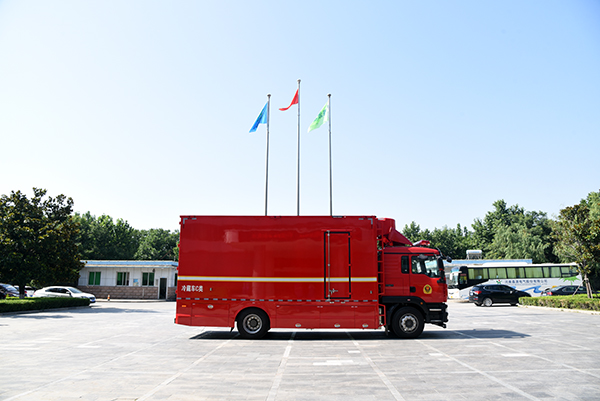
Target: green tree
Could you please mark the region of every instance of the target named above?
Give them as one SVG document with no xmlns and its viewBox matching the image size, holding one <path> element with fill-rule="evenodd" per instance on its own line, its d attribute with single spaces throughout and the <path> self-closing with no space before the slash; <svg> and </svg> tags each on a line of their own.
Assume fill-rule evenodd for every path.
<svg viewBox="0 0 600 401">
<path fill-rule="evenodd" d="M 422 232 L 419 225 L 412 221 L 410 225 L 405 225 L 402 231 L 402 234 L 408 239 L 412 242 L 415 242 L 421 239 L 429 239 L 424 237 L 425 232 Z"/>
<path fill-rule="evenodd" d="M 34 196 L 30 199 L 19 191 L 0 196 L 0 280 L 18 285 L 21 297 L 24 296 L 25 285 L 71 284 L 77 281 L 82 267 L 76 241 L 79 226 L 71 217 L 73 200 L 62 195 L 55 198 L 45 198 L 46 190 L 33 187 Z"/>
<path fill-rule="evenodd" d="M 545 250 L 550 245 L 547 243 L 543 243 L 542 238 L 534 233 L 525 225 L 521 223 L 517 223 L 510 226 L 499 225 L 496 229 L 493 241 L 489 248 L 489 257 L 497 259 L 518 259 L 531 258 L 534 263 L 542 263 L 546 261 Z"/>
<path fill-rule="evenodd" d="M 168 230 L 160 229 L 151 229 L 147 230 L 141 231 L 141 237 L 139 246 L 134 256 L 136 260 L 178 260 L 178 250 L 179 232 L 177 231 L 172 233 Z"/>
<path fill-rule="evenodd" d="M 462 228 L 460 224 L 457 224 L 457 227 L 453 229 L 445 226 L 441 229 L 434 229 L 430 236 L 431 245 L 440 249 L 444 254 L 453 257 L 451 258 L 461 259 L 465 258 L 467 250 L 473 248 L 473 235 L 466 227 Z"/>
<path fill-rule="evenodd" d="M 485 255 L 494 258 L 531 258 L 537 263 L 558 261 L 553 251 L 555 239 L 552 235 L 552 225 L 545 212 L 526 211 L 517 205 L 508 207 L 504 200 L 498 200 L 492 204 L 495 209 L 487 213 L 484 219 L 476 219 L 472 225 L 473 231 L 473 246 L 483 250 Z M 518 246 L 512 242 L 525 239 L 527 246 Z"/>
<path fill-rule="evenodd" d="M 432 247 L 438 248 L 446 255 L 456 258 L 465 257 L 467 249 L 470 249 L 473 241 L 472 234 L 466 227 L 462 228 L 460 224 L 454 229 L 445 226 L 441 229 L 434 229 L 432 232 L 427 229 L 422 231 L 419 225 L 413 221 L 410 225 L 405 225 L 402 232 L 407 238 L 413 242 L 423 239 L 430 241 Z"/>
<path fill-rule="evenodd" d="M 80 234 L 78 238 L 83 260 L 132 260 L 139 246 L 140 240 L 140 232 L 129 225 L 127 221 L 118 218 L 115 224 L 112 217 L 107 215 L 103 215 L 97 218 L 89 212 L 82 215 L 75 214 L 74 219 L 81 225 Z"/>
<path fill-rule="evenodd" d="M 557 243 L 555 248 L 557 253 L 564 262 L 577 262 L 579 272 L 582 276 L 587 291 L 588 297 L 592 298 L 592 290 L 590 285 L 589 276 L 600 269 L 600 192 L 592 192 L 578 204 L 562 209 L 556 223 L 554 233 Z"/>
</svg>

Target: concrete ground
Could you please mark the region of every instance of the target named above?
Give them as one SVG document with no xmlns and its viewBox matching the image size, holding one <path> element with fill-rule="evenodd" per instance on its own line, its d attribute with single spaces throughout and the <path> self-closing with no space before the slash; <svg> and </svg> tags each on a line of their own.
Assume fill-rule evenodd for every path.
<svg viewBox="0 0 600 401">
<path fill-rule="evenodd" d="M 118 302 L 110 301 L 85 308 L 23 314 L 0 315 L 0 400 L 372 400 L 600 400 L 600 315 L 508 306 L 480 307 L 465 303 L 451 302 L 448 329 L 427 325 L 421 337 L 415 340 L 402 340 L 386 336 L 383 331 L 334 331 L 272 330 L 263 340 L 243 340 L 228 329 L 178 326 L 173 323 L 175 304 L 171 302 Z"/>
</svg>

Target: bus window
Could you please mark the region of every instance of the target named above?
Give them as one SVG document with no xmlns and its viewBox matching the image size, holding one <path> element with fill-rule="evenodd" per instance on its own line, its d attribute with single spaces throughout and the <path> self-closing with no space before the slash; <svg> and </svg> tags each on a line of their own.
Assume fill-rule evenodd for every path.
<svg viewBox="0 0 600 401">
<path fill-rule="evenodd" d="M 554 267 L 543 267 L 543 274 L 545 278 L 556 278 L 561 277 L 561 269 L 560 267 L 556 267 L 552 266 Z"/>
<path fill-rule="evenodd" d="M 503 279 L 507 278 L 506 275 L 506 268 L 489 268 L 489 277 L 492 279 Z"/>
<path fill-rule="evenodd" d="M 512 267 L 508 267 L 507 270 L 507 278 L 516 279 L 525 277 L 525 273 L 523 268 L 519 267 L 516 268 Z"/>
<path fill-rule="evenodd" d="M 575 276 L 578 274 L 576 268 L 572 266 L 565 266 L 561 267 L 561 277 L 568 277 Z"/>
<path fill-rule="evenodd" d="M 526 267 L 525 269 L 525 273 L 527 278 L 542 278 L 544 277 L 543 272 L 541 267 Z"/>
<path fill-rule="evenodd" d="M 473 268 L 468 270 L 468 279 L 473 280 L 488 279 L 488 271 L 487 269 L 477 268 Z"/>
</svg>

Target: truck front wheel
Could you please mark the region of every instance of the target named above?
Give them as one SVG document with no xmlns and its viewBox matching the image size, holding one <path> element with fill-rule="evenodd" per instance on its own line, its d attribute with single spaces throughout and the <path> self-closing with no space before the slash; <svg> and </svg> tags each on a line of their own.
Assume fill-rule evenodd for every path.
<svg viewBox="0 0 600 401">
<path fill-rule="evenodd" d="M 267 314 L 263 311 L 259 309 L 246 309 L 239 314 L 236 320 L 237 322 L 237 328 L 239 333 L 242 338 L 253 339 L 258 339 L 263 337 L 269 329 L 269 320 Z"/>
<path fill-rule="evenodd" d="M 421 313 L 415 309 L 410 307 L 403 307 L 394 313 L 392 320 L 392 329 L 397 336 L 401 338 L 416 338 L 422 333 L 424 326 L 424 319 Z"/>
</svg>

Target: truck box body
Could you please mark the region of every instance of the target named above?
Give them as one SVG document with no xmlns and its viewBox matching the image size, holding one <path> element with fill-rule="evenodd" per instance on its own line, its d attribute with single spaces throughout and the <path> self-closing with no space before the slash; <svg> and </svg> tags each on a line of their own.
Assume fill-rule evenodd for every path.
<svg viewBox="0 0 600 401">
<path fill-rule="evenodd" d="M 440 291 L 432 291 L 438 278 L 402 273 L 402 258 L 422 254 L 437 255 L 437 251 L 430 248 L 402 246 L 385 246 L 386 232 L 402 236 L 393 229 L 394 220 L 378 219 L 372 216 L 183 216 L 181 221 L 176 323 L 195 326 L 234 327 L 236 320 L 239 328 L 241 312 L 254 311 L 266 314 L 264 324 L 271 328 L 352 328 L 375 329 L 386 324 L 386 303 L 393 308 L 399 303 L 405 306 L 411 302 L 440 304 L 446 301 L 445 281 Z"/>
</svg>

